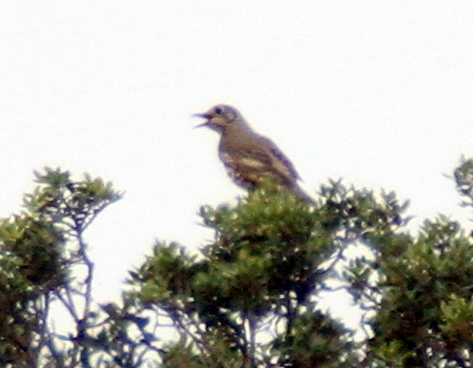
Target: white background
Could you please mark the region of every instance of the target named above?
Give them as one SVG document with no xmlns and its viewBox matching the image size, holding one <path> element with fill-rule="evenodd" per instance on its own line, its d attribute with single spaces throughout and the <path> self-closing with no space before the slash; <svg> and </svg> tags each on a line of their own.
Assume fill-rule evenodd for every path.
<svg viewBox="0 0 473 368">
<path fill-rule="evenodd" d="M 244 193 L 231 183 L 217 157 L 217 134 L 192 127 L 201 122 L 190 114 L 204 111 L 218 103 L 235 104 L 258 131 L 272 138 L 292 160 L 308 187 L 315 191 L 330 178 L 344 177 L 345 182 L 374 189 L 395 190 L 402 199 L 410 199 L 414 230 L 427 218 L 441 212 L 463 220 L 468 226 L 469 211 L 459 208 L 453 182 L 441 175 L 451 173 L 462 155 L 473 156 L 473 2 L 469 1 L 208 1 L 1 1 L 0 23 L 0 218 L 20 210 L 22 194 L 33 190 L 33 171 L 46 165 L 70 170 L 79 179 L 84 171 L 112 181 L 118 189 L 126 191 L 125 198 L 102 213 L 86 234 L 96 268 L 95 296 L 104 301 L 118 297 L 128 270 L 141 263 L 156 239 L 175 240 L 194 249 L 212 239 L 213 234 L 199 225 L 198 206 L 229 201 Z M 347 300 L 336 305 L 340 314 L 348 304 Z"/>
</svg>

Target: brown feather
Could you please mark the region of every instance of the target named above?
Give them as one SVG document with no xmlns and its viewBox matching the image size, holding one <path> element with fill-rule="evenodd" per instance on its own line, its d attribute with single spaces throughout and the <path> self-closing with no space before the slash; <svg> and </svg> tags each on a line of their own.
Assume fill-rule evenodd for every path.
<svg viewBox="0 0 473 368">
<path fill-rule="evenodd" d="M 249 190 L 254 190 L 263 179 L 268 179 L 286 187 L 304 200 L 310 203 L 315 203 L 297 184 L 300 177 L 292 163 L 276 145 L 269 139 L 254 132 L 238 111 L 229 105 L 217 105 L 204 114 L 197 115 L 208 119 L 206 123 L 199 125 L 210 127 L 221 134 L 219 146 L 219 157 L 223 163 L 229 175 L 235 183 Z"/>
</svg>

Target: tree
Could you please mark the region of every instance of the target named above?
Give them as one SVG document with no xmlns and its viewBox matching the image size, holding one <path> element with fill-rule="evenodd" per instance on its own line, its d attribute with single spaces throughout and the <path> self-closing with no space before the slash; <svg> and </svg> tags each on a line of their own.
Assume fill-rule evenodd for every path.
<svg viewBox="0 0 473 368">
<path fill-rule="evenodd" d="M 238 200 L 237 205 L 203 206 L 200 211 L 203 224 L 214 231 L 215 239 L 197 252 L 176 243 L 157 242 L 143 264 L 129 273 L 129 284 L 120 301 L 97 306 L 90 297 L 93 268 L 82 233 L 98 213 L 121 196 L 111 185 L 89 177 L 74 183 L 67 172 L 49 170 L 38 176 L 39 188 L 26 200 L 27 212 L 4 221 L 0 228 L 1 265 L 0 278 L 0 360 L 0 364 L 13 367 L 188 367 L 471 367 L 473 357 L 473 251 L 471 235 L 457 222 L 441 215 L 425 222 L 416 235 L 408 231 L 407 202 L 399 201 L 394 192 L 376 194 L 369 190 L 346 186 L 337 180 L 321 186 L 316 205 L 311 206 L 270 183 Z M 362 310 L 360 331 L 351 331 L 319 307 L 320 294 L 329 295 L 336 288 L 344 288 Z M 62 303 L 73 318 L 78 329 L 68 336 L 58 336 L 47 321 L 50 303 Z M 473 208 L 473 160 L 463 160 L 452 176 L 465 206 Z M 356 257 L 346 257 L 348 247 L 362 248 Z M 174 338 L 165 340 L 163 331 L 173 331 Z"/>
<path fill-rule="evenodd" d="M 93 327 L 95 314 L 91 297 L 93 265 L 87 254 L 87 246 L 83 239 L 83 233 L 98 214 L 111 203 L 119 199 L 121 195 L 113 189 L 110 183 L 105 184 L 101 179 L 93 179 L 86 175 L 83 181 L 74 182 L 68 172 L 46 168 L 45 173 L 35 173 L 38 185 L 33 193 L 24 197 L 25 212 L 4 220 L 0 223 L 0 365 L 8 367 L 43 367 L 83 366 L 87 368 L 90 351 L 85 348 L 89 329 Z M 66 309 L 76 325 L 76 332 L 66 337 L 56 335 L 49 324 L 49 311 L 53 302 L 59 303 Z M 65 349 L 59 345 L 62 339 L 70 343 Z"/>
</svg>

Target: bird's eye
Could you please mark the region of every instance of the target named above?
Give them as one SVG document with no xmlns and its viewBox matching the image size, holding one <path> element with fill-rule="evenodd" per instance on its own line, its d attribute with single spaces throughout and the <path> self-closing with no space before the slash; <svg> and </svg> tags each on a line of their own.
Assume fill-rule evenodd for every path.
<svg viewBox="0 0 473 368">
<path fill-rule="evenodd" d="M 215 107 L 215 112 L 218 114 L 222 114 L 224 112 L 224 108 L 222 106 L 219 106 Z"/>
</svg>

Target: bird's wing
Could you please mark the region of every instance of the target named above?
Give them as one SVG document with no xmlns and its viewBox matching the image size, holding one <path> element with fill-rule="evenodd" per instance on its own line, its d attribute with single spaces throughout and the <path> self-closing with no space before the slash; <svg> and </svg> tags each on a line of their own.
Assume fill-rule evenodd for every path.
<svg viewBox="0 0 473 368">
<path fill-rule="evenodd" d="M 265 156 L 260 157 L 253 152 L 245 150 L 228 150 L 220 153 L 219 154 L 221 161 L 223 162 L 229 176 L 239 185 L 247 189 L 254 189 L 257 184 L 265 173 L 268 173 L 270 165 L 270 161 L 269 157 Z"/>
<path fill-rule="evenodd" d="M 262 136 L 258 138 L 262 141 L 261 147 L 264 147 L 269 150 L 269 154 L 271 157 L 273 166 L 279 173 L 287 178 L 292 179 L 291 181 L 295 181 L 301 178 L 300 177 L 293 164 L 276 145 L 269 139 Z"/>
<path fill-rule="evenodd" d="M 225 145 L 225 149 L 219 150 L 219 155 L 229 174 L 236 180 L 241 180 L 240 185 L 248 187 L 253 185 L 261 180 L 262 176 L 272 174 L 287 185 L 291 186 L 295 184 L 299 176 L 292 164 L 289 160 L 272 141 L 265 137 L 258 136 L 253 144 L 246 144 L 249 142 L 244 142 L 236 146 Z"/>
</svg>

